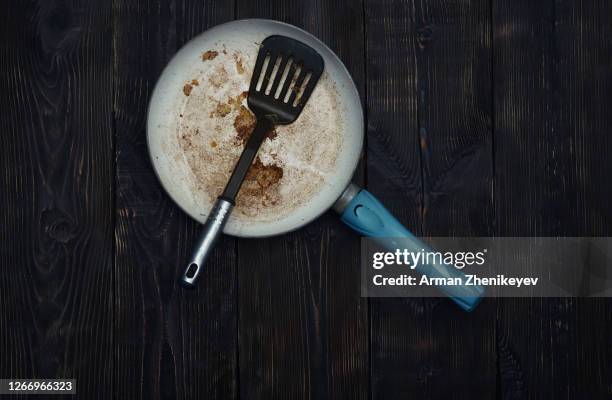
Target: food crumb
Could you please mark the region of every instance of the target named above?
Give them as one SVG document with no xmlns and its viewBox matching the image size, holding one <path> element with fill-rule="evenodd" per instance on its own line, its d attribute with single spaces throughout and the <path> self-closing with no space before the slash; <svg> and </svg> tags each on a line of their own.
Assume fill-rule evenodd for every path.
<svg viewBox="0 0 612 400">
<path fill-rule="evenodd" d="M 239 111 L 239 113 L 236 117 L 233 124 L 237 134 L 238 141 L 241 143 L 245 143 L 252 132 L 256 124 L 256 117 L 245 107 L 241 105 Z"/>
<path fill-rule="evenodd" d="M 270 140 L 274 140 L 277 136 L 278 134 L 276 130 L 274 128 L 267 133 L 266 138 Z"/>
<path fill-rule="evenodd" d="M 214 140 L 210 142 L 210 147 L 213 148 L 217 147 L 217 145 L 216 140 L 215 142 Z"/>
<path fill-rule="evenodd" d="M 202 61 L 205 61 L 212 60 L 218 56 L 218 52 L 217 51 L 209 50 L 202 54 Z"/>
<path fill-rule="evenodd" d="M 209 77 L 209 81 L 214 88 L 220 88 L 223 84 L 227 82 L 228 78 L 228 74 L 226 70 L 223 66 L 224 65 L 221 65 L 214 69 L 216 70 Z"/>
<path fill-rule="evenodd" d="M 243 91 L 240 95 L 234 98 L 230 97 L 228 100 L 228 104 L 234 105 L 233 106 L 235 110 L 239 110 L 242 105 L 243 100 L 247 97 L 248 93 L 248 91 Z"/>
<path fill-rule="evenodd" d="M 194 87 L 190 84 L 189 83 L 185 84 L 183 88 L 183 92 L 185 96 L 189 96 L 190 95 L 193 88 Z"/>
<path fill-rule="evenodd" d="M 250 110 L 244 106 L 240 106 L 239 113 L 236 117 L 234 121 L 234 127 L 236 131 L 237 135 L 237 144 L 243 145 L 247 142 L 251 134 L 254 129 L 257 122 L 256 117 L 252 114 Z M 270 140 L 274 140 L 278 134 L 276 130 L 272 128 L 266 135 L 266 139 Z"/>
<path fill-rule="evenodd" d="M 242 74 L 245 72 L 241 57 L 237 54 L 234 54 L 234 58 L 237 72 L 240 74 Z"/>
<path fill-rule="evenodd" d="M 229 104 L 223 103 L 219 103 L 216 108 L 212 113 L 211 111 L 210 117 L 218 116 L 219 117 L 224 117 L 228 115 L 231 111 L 233 107 Z"/>
<path fill-rule="evenodd" d="M 283 175 L 283 170 L 280 166 L 272 164 L 270 165 L 264 165 L 258 156 L 255 161 L 251 166 L 244 180 L 251 181 L 256 181 L 259 187 L 264 190 L 279 182 Z"/>
<path fill-rule="evenodd" d="M 199 81 L 197 79 L 193 79 L 191 82 L 191 85 L 194 86 L 199 86 Z"/>
</svg>

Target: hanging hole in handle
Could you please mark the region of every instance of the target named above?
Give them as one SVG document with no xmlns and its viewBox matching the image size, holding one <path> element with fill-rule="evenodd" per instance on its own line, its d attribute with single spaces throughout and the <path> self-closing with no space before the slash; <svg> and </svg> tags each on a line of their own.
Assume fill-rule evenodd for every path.
<svg viewBox="0 0 612 400">
<path fill-rule="evenodd" d="M 198 265 L 194 263 L 193 263 L 188 266 L 186 273 L 185 272 L 186 277 L 190 279 L 194 277 L 196 272 L 198 269 Z"/>
</svg>

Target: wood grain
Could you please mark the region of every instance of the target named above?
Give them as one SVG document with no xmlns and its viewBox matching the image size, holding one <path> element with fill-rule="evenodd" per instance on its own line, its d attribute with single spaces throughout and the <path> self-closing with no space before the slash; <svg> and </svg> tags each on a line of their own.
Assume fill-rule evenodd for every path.
<svg viewBox="0 0 612 400">
<path fill-rule="evenodd" d="M 554 13 L 553 2 L 510 2 L 496 1 L 493 8 L 495 83 L 495 205 L 497 234 L 505 236 L 570 234 L 577 229 L 570 195 L 575 191 L 575 179 L 571 171 L 565 170 L 553 174 L 556 164 L 567 168 L 572 164 L 569 137 L 559 130 L 555 101 L 552 87 L 554 78 Z M 571 377 L 568 369 L 574 360 L 571 348 L 575 339 L 567 328 L 574 304 L 571 300 L 533 299 L 504 299 L 500 303 L 498 346 L 500 353 L 500 391 L 502 398 L 538 398 L 555 393 L 557 397 L 567 392 Z"/>
<path fill-rule="evenodd" d="M 368 187 L 414 232 L 435 235 L 488 235 L 492 229 L 492 208 L 491 81 L 489 8 L 487 2 L 387 1 L 368 3 L 366 10 L 368 57 L 368 112 L 370 116 L 368 156 Z M 467 314 L 447 299 L 372 299 L 372 372 L 373 398 L 389 398 L 399 395 L 433 398 L 491 398 L 495 393 L 495 308 L 493 302 L 486 301 L 473 313 Z M 451 394 L 447 389 L 448 384 L 454 388 Z"/>
<path fill-rule="evenodd" d="M 196 292 L 185 292 L 175 284 L 199 227 L 171 202 L 155 177 L 145 145 L 146 108 L 155 81 L 174 53 L 190 38 L 212 26 L 235 18 L 258 17 L 278 19 L 302 27 L 319 37 L 340 55 L 356 82 L 365 105 L 367 133 L 365 160 L 356 172 L 356 181 L 366 185 L 413 233 L 426 234 L 525 236 L 546 235 L 610 236 L 612 226 L 610 165 L 612 113 L 612 3 L 608 1 L 442 0 L 205 0 L 92 1 L 31 0 L 0 4 L 3 38 L 0 48 L 0 127 L 3 131 L 0 242 L 0 378 L 77 378 L 78 398 L 113 399 L 321 398 L 380 399 L 398 398 L 603 399 L 612 395 L 612 302 L 608 299 L 518 299 L 486 300 L 471 314 L 465 314 L 447 299 L 361 299 L 359 292 L 359 238 L 329 213 L 297 232 L 265 240 L 222 239 Z"/>
<path fill-rule="evenodd" d="M 232 19 L 233 5 L 223 1 L 134 1 L 130 2 L 116 1 L 114 5 L 114 44 L 115 88 L 114 107 L 116 135 L 117 189 L 115 288 L 117 302 L 115 309 L 115 397 L 128 399 L 221 398 L 235 398 L 237 394 L 236 373 L 236 309 L 234 240 L 225 237 L 207 264 L 206 273 L 196 291 L 186 291 L 177 286 L 176 279 L 183 269 L 200 226 L 182 212 L 166 195 L 154 174 L 146 146 L 146 109 L 155 81 L 176 50 L 189 39 L 211 26 Z"/>
<path fill-rule="evenodd" d="M 365 1 L 367 73 L 367 101 L 366 105 L 368 118 L 367 135 L 367 188 L 409 229 L 417 235 L 421 232 L 422 181 L 421 172 L 421 160 L 419 150 L 416 69 L 415 61 L 417 49 L 413 33 L 413 25 L 410 15 L 412 4 L 400 1 Z M 383 399 L 390 396 L 402 398 L 424 394 L 415 385 L 423 375 L 421 354 L 410 350 L 417 350 L 417 344 L 413 342 L 416 329 L 422 322 L 425 316 L 424 302 L 420 299 L 370 299 L 371 399 Z"/>
<path fill-rule="evenodd" d="M 610 138 L 597 133 L 609 125 L 610 119 L 602 104 L 610 104 L 610 92 L 600 88 L 610 87 L 609 42 L 605 34 L 611 30 L 600 17 L 611 13 L 606 2 L 563 2 L 495 1 L 493 10 L 495 83 L 495 209 L 498 235 L 533 236 L 560 235 L 571 236 L 611 234 L 602 222 L 609 219 L 610 213 L 603 203 L 609 197 L 611 185 L 600 179 L 604 163 L 599 151 L 610 147 Z M 609 301 L 584 299 L 537 299 L 504 300 L 501 304 L 498 339 L 500 374 L 499 392 L 502 398 L 603 398 L 610 394 L 610 363 L 603 361 L 602 354 L 610 355 L 610 345 L 587 338 L 595 333 L 609 336 L 610 331 L 603 321 L 610 321 Z"/>
<path fill-rule="evenodd" d="M 599 0 L 587 2 L 562 1 L 555 3 L 555 47 L 558 57 L 556 65 L 558 69 L 557 76 L 558 89 L 555 93 L 559 106 L 559 126 L 571 139 L 575 153 L 575 163 L 569 167 L 576 169 L 578 233 L 584 236 L 612 236 L 612 211 L 609 206 L 612 195 L 612 181 L 609 176 L 612 147 L 612 138 L 609 132 L 612 125 L 612 26 L 610 22 L 612 15 L 612 2 Z M 577 396 L 603 399 L 612 397 L 612 298 L 587 299 L 580 298 L 575 301 L 574 317 L 566 329 L 575 331 L 575 344 L 576 362 L 574 367 L 576 371 L 575 384 Z"/>
<path fill-rule="evenodd" d="M 327 214 L 294 233 L 265 240 L 239 240 L 238 245 L 240 398 L 340 398 L 363 399 L 368 398 L 368 385 L 367 302 L 360 298 L 358 265 L 359 249 L 359 237 L 340 224 L 336 216 Z M 265 17 L 284 21 L 306 29 L 326 42 L 344 61 L 362 93 L 364 84 L 362 8 L 360 1 L 239 1 L 237 5 L 237 18 Z"/>
<path fill-rule="evenodd" d="M 422 235 L 445 236 L 490 236 L 493 231 L 493 209 L 492 84 L 490 5 L 488 1 L 431 1 L 414 4 L 414 39 L 418 49 L 416 55 L 419 146 L 423 178 Z M 426 320 L 415 328 L 414 343 L 427 343 L 421 368 L 428 372 L 423 387 L 430 398 L 452 398 L 490 399 L 496 394 L 496 299 L 484 299 L 475 311 L 467 313 L 446 298 L 425 299 Z M 448 393 L 447 384 L 453 387 L 452 394 Z"/>
<path fill-rule="evenodd" d="M 113 324 L 112 315 L 113 210 L 112 95 L 112 53 L 111 8 L 105 1 L 76 1 L 69 5 L 54 1 L 30 1 L 17 4 L 2 3 L 3 36 L 0 61 L 2 97 L 0 119 L 3 134 L 2 169 L 2 196 L 0 302 L 0 377 L 33 378 L 61 377 L 78 379 L 78 392 L 95 394 L 99 399 L 112 397 L 112 368 Z"/>
</svg>

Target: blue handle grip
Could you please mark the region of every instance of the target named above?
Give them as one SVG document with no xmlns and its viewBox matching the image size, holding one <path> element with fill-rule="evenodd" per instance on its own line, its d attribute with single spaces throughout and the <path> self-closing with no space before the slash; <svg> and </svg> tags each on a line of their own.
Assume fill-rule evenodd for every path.
<svg viewBox="0 0 612 400">
<path fill-rule="evenodd" d="M 384 206 L 368 191 L 361 189 L 348 204 L 342 213 L 341 220 L 355 230 L 365 236 L 384 239 L 378 242 L 391 250 L 402 247 L 414 253 L 423 250 L 430 250 L 429 246 L 418 239 L 390 214 Z M 484 287 L 478 286 L 456 285 L 458 286 L 440 286 L 439 288 L 464 310 L 472 311 L 480 301 L 484 292 Z M 467 276 L 453 266 L 446 264 L 428 264 L 417 267 L 417 271 L 425 275 L 429 278 L 447 277 L 458 278 L 465 282 Z M 392 238 L 403 238 L 400 244 Z"/>
</svg>

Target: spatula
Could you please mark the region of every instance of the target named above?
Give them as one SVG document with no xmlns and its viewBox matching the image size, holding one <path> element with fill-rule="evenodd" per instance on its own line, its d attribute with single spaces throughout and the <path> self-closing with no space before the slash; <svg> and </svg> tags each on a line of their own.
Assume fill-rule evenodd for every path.
<svg viewBox="0 0 612 400">
<path fill-rule="evenodd" d="M 257 123 L 247 142 L 245 147 L 221 196 L 219 196 L 212 208 L 188 265 L 178 282 L 184 287 L 193 288 L 202 270 L 203 265 L 210 254 L 228 219 L 235 204 L 235 200 L 245 177 L 267 133 L 271 131 L 275 125 L 292 123 L 297 119 L 311 95 L 324 69 L 324 61 L 320 54 L 305 44 L 289 37 L 274 35 L 266 38 L 261 44 L 251 79 L 247 100 L 248 106 L 257 118 Z"/>
</svg>

